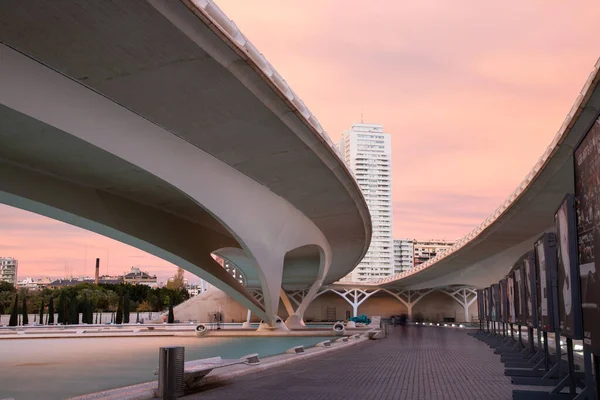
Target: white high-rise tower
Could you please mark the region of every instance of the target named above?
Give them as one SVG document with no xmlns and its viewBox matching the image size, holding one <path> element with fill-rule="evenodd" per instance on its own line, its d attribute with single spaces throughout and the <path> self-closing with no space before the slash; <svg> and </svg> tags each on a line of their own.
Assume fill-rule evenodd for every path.
<svg viewBox="0 0 600 400">
<path fill-rule="evenodd" d="M 356 282 L 374 280 L 394 274 L 393 236 L 392 219 L 391 135 L 384 132 L 381 124 L 353 124 L 351 129 L 344 132 L 339 144 L 339 149 L 343 156 L 347 165 L 353 173 L 367 202 L 372 219 L 372 239 L 368 252 L 361 262 L 351 273 L 347 278 Z"/>
</svg>

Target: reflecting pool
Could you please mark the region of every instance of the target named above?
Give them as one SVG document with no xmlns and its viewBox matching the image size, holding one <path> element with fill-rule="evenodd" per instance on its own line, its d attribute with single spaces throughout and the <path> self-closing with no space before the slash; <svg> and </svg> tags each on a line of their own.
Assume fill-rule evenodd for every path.
<svg viewBox="0 0 600 400">
<path fill-rule="evenodd" d="M 210 357 L 237 358 L 250 353 L 258 353 L 262 357 L 279 354 L 296 345 L 312 346 L 328 337 L 277 337 L 203 338 L 176 336 L 175 337 L 79 338 L 4 340 L 0 341 L 0 398 L 12 397 L 17 400 L 38 399 L 59 399 L 149 381 L 156 379 L 153 373 L 158 365 L 158 348 L 162 346 L 185 346 L 186 361 Z"/>
</svg>

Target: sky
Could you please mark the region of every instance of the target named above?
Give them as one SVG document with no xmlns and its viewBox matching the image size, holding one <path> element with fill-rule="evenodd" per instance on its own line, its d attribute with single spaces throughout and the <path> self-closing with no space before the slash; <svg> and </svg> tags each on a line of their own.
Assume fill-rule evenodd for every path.
<svg viewBox="0 0 600 400">
<path fill-rule="evenodd" d="M 254 0 L 220 0 L 216 2 L 270 61 L 319 120 L 334 142 L 355 122 L 380 123 L 392 137 L 394 237 L 456 240 L 470 231 L 496 209 L 528 173 L 557 132 L 600 54 L 599 32 L 600 10 L 595 1 L 566 2 L 557 0 L 486 2 L 478 0 L 449 1 L 330 0 L 306 1 Z M 164 279 L 174 274 L 175 266 L 131 247 L 69 225 L 0 205 L 0 255 L 19 258 L 19 276 L 93 275 L 94 258 L 102 258 L 102 273 L 121 273 L 136 265 Z"/>
</svg>

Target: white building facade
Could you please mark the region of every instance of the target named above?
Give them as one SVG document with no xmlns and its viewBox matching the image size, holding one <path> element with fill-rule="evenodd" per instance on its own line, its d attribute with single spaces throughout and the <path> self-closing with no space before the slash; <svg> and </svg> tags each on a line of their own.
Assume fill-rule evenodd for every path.
<svg viewBox="0 0 600 400">
<path fill-rule="evenodd" d="M 420 241 L 414 240 L 414 265 L 416 266 L 427 261 L 432 258 L 445 252 L 451 247 L 453 246 L 455 242 L 448 241 L 442 240 L 432 240 Z"/>
<path fill-rule="evenodd" d="M 17 283 L 18 261 L 11 257 L 0 257 L 0 281 L 5 281 L 10 283 L 16 287 Z"/>
<path fill-rule="evenodd" d="M 394 274 L 395 274 L 412 269 L 414 266 L 414 254 L 413 239 L 394 239 Z"/>
<path fill-rule="evenodd" d="M 348 167 L 352 171 L 367 202 L 372 219 L 372 238 L 369 250 L 357 267 L 346 277 L 345 281 L 362 282 L 374 280 L 394 274 L 393 232 L 392 221 L 392 166 L 391 135 L 384 132 L 382 124 L 355 124 L 348 130 L 343 133 L 338 147 Z"/>
</svg>

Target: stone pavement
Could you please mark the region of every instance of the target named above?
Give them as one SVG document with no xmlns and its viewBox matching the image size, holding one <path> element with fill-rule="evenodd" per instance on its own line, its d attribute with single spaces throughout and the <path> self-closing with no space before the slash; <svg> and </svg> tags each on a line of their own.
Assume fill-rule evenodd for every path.
<svg viewBox="0 0 600 400">
<path fill-rule="evenodd" d="M 220 386 L 205 387 L 201 392 L 184 398 L 208 400 L 217 399 L 279 399 L 292 400 L 296 399 L 325 400 L 372 399 L 376 400 L 397 399 L 466 399 L 512 399 L 512 390 L 516 388 L 504 374 L 504 368 L 499 355 L 495 355 L 487 345 L 467 335 L 468 330 L 432 327 L 395 327 L 387 339 L 366 342 L 346 350 L 341 350 L 331 355 L 287 365 L 271 370 L 238 378 L 233 382 L 225 383 Z"/>
</svg>

